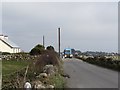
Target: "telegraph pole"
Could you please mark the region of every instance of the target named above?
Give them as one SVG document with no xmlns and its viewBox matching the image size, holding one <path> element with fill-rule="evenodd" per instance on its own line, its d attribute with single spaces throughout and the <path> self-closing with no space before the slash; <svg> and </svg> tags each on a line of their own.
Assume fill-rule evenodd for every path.
<svg viewBox="0 0 120 90">
<path fill-rule="evenodd" d="M 58 44 L 59 56 L 60 58 L 60 28 L 58 28 Z"/>
<path fill-rule="evenodd" d="M 45 43 L 44 36 L 43 34 L 43 45 L 45 48 Z"/>
</svg>

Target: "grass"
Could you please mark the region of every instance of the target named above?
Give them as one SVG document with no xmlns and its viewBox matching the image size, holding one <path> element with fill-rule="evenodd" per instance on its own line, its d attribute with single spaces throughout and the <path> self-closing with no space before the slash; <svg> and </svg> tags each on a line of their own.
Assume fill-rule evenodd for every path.
<svg viewBox="0 0 120 90">
<path fill-rule="evenodd" d="M 21 69 L 26 67 L 28 63 L 24 61 L 20 61 L 12 60 L 9 61 L 5 60 L 3 61 L 2 62 L 2 74 L 3 76 L 9 74 L 13 73 L 19 70 L 21 70 Z"/>
<path fill-rule="evenodd" d="M 3 60 L 2 63 L 2 76 L 3 74 L 2 79 L 2 88 L 5 89 L 11 88 L 15 88 L 15 86 L 17 87 L 17 85 L 16 85 L 15 84 L 17 79 L 17 75 L 22 74 L 20 75 L 24 74 L 26 66 L 29 64 L 27 61 L 23 60 L 18 60 L 20 61 L 14 60 L 10 60 L 6 61 L 8 60 Z M 18 79 L 20 79 L 19 76 Z M 21 82 L 20 85 L 22 82 L 21 80 Z"/>
<path fill-rule="evenodd" d="M 54 87 L 56 88 L 64 88 L 65 84 L 64 77 L 63 77 L 59 74 L 54 75 L 56 76 L 51 76 L 49 79 L 51 84 L 56 86 Z"/>
</svg>

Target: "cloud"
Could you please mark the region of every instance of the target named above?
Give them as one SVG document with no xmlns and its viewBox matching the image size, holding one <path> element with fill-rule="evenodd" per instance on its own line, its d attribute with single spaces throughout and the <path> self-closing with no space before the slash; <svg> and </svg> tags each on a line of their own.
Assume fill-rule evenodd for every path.
<svg viewBox="0 0 120 90">
<path fill-rule="evenodd" d="M 91 3 L 87 2 L 83 2 L 79 3 L 71 2 L 58 3 L 52 2 L 42 3 L 44 2 L 38 3 L 37 2 L 31 3 L 26 3 L 20 2 L 22 3 L 3 3 L 3 27 L 4 33 L 9 35 L 12 39 L 14 41 L 20 45 L 25 51 L 29 51 L 34 45 L 38 43 L 42 43 L 42 36 L 45 35 L 45 40 L 46 46 L 49 45 L 54 45 L 57 50 L 57 28 L 61 26 L 61 44 L 62 42 L 61 48 L 62 50 L 67 47 L 69 46 L 78 49 L 85 51 L 83 50 L 90 50 L 111 51 L 117 51 L 117 35 L 118 31 L 117 26 L 118 15 L 117 10 L 117 3 L 112 2 L 110 3 L 96 3 L 91 2 Z"/>
</svg>

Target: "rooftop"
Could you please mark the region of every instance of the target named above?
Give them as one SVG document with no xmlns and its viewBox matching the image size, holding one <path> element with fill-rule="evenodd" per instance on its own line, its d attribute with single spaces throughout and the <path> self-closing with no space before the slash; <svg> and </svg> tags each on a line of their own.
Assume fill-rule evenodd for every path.
<svg viewBox="0 0 120 90">
<path fill-rule="evenodd" d="M 17 45 L 7 38 L 6 39 L 6 35 L 0 35 L 1 36 L 3 37 L 0 37 L 0 40 L 7 44 L 9 46 L 13 48 L 14 47 L 18 48 L 20 46 Z"/>
</svg>

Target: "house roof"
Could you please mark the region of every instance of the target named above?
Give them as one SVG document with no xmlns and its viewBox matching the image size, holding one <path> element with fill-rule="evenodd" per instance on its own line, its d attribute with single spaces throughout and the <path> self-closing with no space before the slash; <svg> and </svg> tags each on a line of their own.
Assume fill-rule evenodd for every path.
<svg viewBox="0 0 120 90">
<path fill-rule="evenodd" d="M 16 44 L 9 40 L 5 38 L 4 38 L 0 39 L 0 40 L 12 48 L 18 48 L 20 47 L 16 45 Z"/>
</svg>

